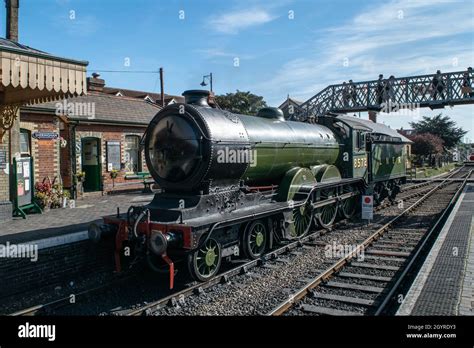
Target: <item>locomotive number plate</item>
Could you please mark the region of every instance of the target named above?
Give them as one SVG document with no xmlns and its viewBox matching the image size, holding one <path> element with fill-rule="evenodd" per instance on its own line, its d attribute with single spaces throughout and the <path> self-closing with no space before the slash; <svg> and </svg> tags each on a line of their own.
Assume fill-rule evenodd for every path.
<svg viewBox="0 0 474 348">
<path fill-rule="evenodd" d="M 367 158 L 365 157 L 361 158 L 355 158 L 354 161 L 354 168 L 360 168 L 367 167 Z"/>
</svg>

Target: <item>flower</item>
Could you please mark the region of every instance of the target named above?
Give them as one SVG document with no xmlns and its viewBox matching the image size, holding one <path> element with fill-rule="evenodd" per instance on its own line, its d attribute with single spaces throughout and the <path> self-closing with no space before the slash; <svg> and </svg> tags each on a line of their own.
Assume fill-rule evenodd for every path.
<svg viewBox="0 0 474 348">
<path fill-rule="evenodd" d="M 111 178 L 114 179 L 118 177 L 119 171 L 115 169 L 113 169 L 110 173 Z"/>
</svg>

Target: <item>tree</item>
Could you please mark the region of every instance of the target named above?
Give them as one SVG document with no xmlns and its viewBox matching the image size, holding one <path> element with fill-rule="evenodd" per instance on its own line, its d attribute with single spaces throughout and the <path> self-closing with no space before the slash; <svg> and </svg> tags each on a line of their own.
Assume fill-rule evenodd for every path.
<svg viewBox="0 0 474 348">
<path fill-rule="evenodd" d="M 425 133 L 423 134 L 417 134 L 409 136 L 408 135 L 409 139 L 413 141 L 412 148 L 412 153 L 416 156 L 417 160 L 416 162 L 422 165 L 427 159 L 429 164 L 433 166 L 437 165 L 440 166 L 441 164 L 441 156 L 444 152 L 443 141 L 440 137 L 429 133 Z"/>
<path fill-rule="evenodd" d="M 245 92 L 237 90 L 236 93 L 228 93 L 225 95 L 220 95 L 216 96 L 216 100 L 218 105 L 223 109 L 232 112 L 241 114 L 252 115 L 256 115 L 259 109 L 267 106 L 266 102 L 263 99 L 263 97 L 255 95 L 249 92 Z"/>
<path fill-rule="evenodd" d="M 419 156 L 428 156 L 435 155 L 443 153 L 443 140 L 439 137 L 435 135 L 428 133 L 422 134 L 416 134 L 408 137 L 413 141 L 412 148 L 412 153 Z"/>
<path fill-rule="evenodd" d="M 445 147 L 449 149 L 455 146 L 460 142 L 462 138 L 467 132 L 460 127 L 456 127 L 456 123 L 451 120 L 449 116 L 442 116 L 442 114 L 439 114 L 431 118 L 424 116 L 420 122 L 411 122 L 410 124 L 413 128 L 417 134 L 422 134 L 429 133 L 438 137 L 442 139 Z"/>
</svg>

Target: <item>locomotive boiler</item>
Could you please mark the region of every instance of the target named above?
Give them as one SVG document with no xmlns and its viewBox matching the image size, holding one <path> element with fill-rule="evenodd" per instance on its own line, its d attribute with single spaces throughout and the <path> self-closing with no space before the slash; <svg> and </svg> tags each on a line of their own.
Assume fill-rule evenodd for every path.
<svg viewBox="0 0 474 348">
<path fill-rule="evenodd" d="M 406 142 L 384 126 L 372 129 L 347 118 L 330 116 L 315 124 L 290 121 L 286 121 L 281 110 L 276 108 L 263 108 L 254 116 L 236 114 L 219 109 L 214 103 L 209 104 L 209 91 L 184 91 L 185 103 L 169 105 L 158 112 L 147 128 L 143 141 L 147 167 L 159 188 L 150 204 L 143 206 L 131 206 L 127 213 L 104 218 L 104 225 L 90 225 L 89 236 L 95 240 L 106 234 L 114 234 L 116 251 L 115 255 L 117 271 L 131 258 L 145 258 L 152 269 L 169 272 L 172 287 L 176 261 L 184 261 L 193 279 L 203 281 L 216 275 L 223 260 L 240 257 L 253 259 L 258 258 L 275 245 L 306 235 L 316 225 L 327 229 L 338 216 L 350 219 L 356 211 L 359 195 L 381 185 L 379 198 L 394 197 L 406 174 L 400 166 Z M 397 168 L 395 175 L 377 177 L 381 164 L 376 159 L 382 156 L 384 169 Z M 133 252 L 127 256 L 124 248 L 131 248 Z M 375 147 L 381 151 L 371 152 Z"/>
<path fill-rule="evenodd" d="M 332 131 L 326 127 L 316 124 L 309 124 L 284 120 L 283 112 L 276 108 L 265 108 L 260 110 L 257 116 L 238 115 L 211 107 L 207 104 L 208 91 L 188 91 L 183 94 L 186 99 L 186 104 L 177 104 L 168 108 L 157 114 L 151 122 L 145 138 L 146 160 L 151 175 L 163 190 L 173 192 L 202 192 L 206 194 L 240 186 L 243 182 L 247 184 L 278 184 L 288 170 L 295 167 L 303 167 L 308 168 L 315 165 L 335 163 L 339 152 L 339 145 Z"/>
</svg>

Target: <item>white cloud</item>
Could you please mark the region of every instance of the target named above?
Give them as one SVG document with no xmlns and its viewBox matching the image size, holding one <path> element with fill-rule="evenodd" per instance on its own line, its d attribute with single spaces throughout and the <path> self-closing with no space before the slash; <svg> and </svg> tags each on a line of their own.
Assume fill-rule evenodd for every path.
<svg viewBox="0 0 474 348">
<path fill-rule="evenodd" d="M 439 69 L 446 71 L 462 70 L 474 61 L 471 40 L 461 35 L 471 35 L 474 31 L 473 10 L 471 1 L 462 2 L 458 1 L 421 0 L 415 1 L 400 0 L 369 8 L 342 25 L 318 32 L 318 38 L 311 42 L 307 42 L 308 48 L 315 47 L 313 53 L 306 57 L 291 60 L 284 64 L 269 81 L 254 86 L 255 91 L 262 95 L 272 97 L 266 99 L 272 104 L 278 104 L 288 93 L 298 99 L 305 100 L 328 85 L 351 79 L 358 81 L 375 79 L 379 73 L 398 76 L 430 73 Z M 342 65 L 347 57 L 348 66 Z M 458 65 L 452 64 L 456 61 Z"/>
<path fill-rule="evenodd" d="M 200 54 L 204 57 L 209 59 L 216 58 L 228 58 L 235 59 L 233 58 L 246 59 L 253 59 L 254 57 L 253 55 L 243 54 L 238 54 L 234 52 L 228 52 L 222 49 L 213 47 L 214 48 L 198 49 L 193 51 Z"/>
<path fill-rule="evenodd" d="M 257 26 L 272 21 L 277 17 L 271 15 L 267 11 L 260 9 L 249 9 L 247 10 L 238 10 L 233 12 L 221 14 L 221 15 L 210 20 L 210 25 L 217 31 L 221 33 L 228 34 L 235 34 L 244 29 L 251 27 Z"/>
</svg>

